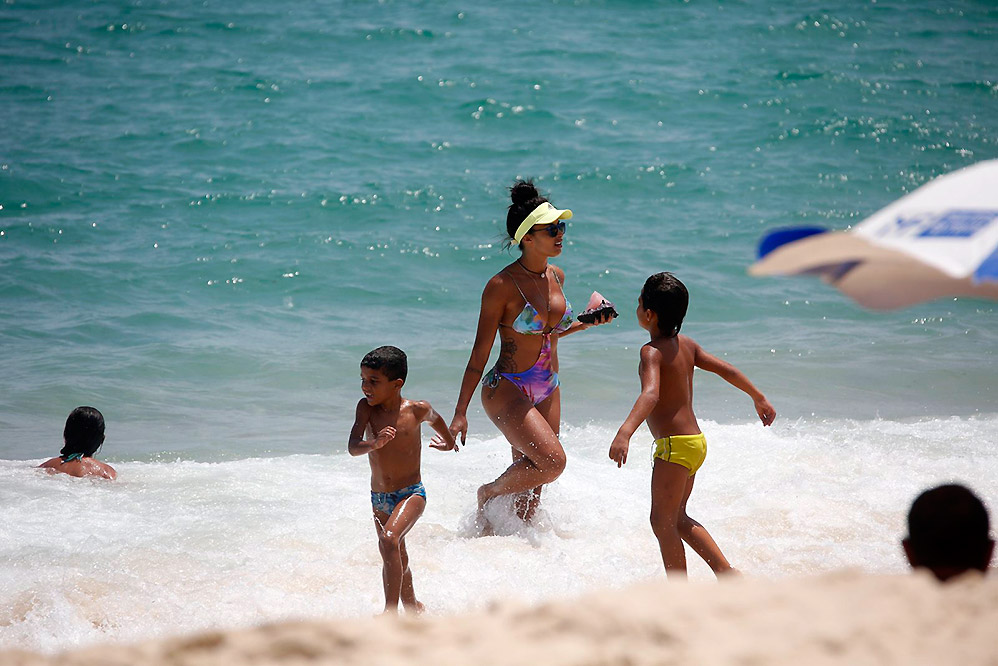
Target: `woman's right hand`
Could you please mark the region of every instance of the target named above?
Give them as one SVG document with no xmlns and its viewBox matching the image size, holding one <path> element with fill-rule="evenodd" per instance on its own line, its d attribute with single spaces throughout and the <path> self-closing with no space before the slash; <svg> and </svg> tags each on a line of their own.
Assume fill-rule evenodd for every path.
<svg viewBox="0 0 998 666">
<path fill-rule="evenodd" d="M 462 447 L 465 443 L 468 429 L 468 424 L 466 416 L 462 414 L 455 414 L 449 427 L 450 432 L 456 441 L 458 434 L 460 434 L 460 440 Z"/>
</svg>

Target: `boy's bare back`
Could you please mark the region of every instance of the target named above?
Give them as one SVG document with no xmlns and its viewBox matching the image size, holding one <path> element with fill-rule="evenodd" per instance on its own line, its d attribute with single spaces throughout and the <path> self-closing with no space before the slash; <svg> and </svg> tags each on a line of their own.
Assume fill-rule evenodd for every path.
<svg viewBox="0 0 998 666">
<path fill-rule="evenodd" d="M 734 366 L 706 352 L 691 338 L 682 334 L 669 338 L 657 337 L 642 347 L 641 364 L 657 363 L 659 370 L 658 399 L 646 421 L 654 437 L 691 434 L 697 434 L 701 432 L 693 410 L 693 378 L 695 367 L 717 374 L 752 397 L 759 417 L 764 425 L 771 425 L 776 413 L 765 399 Z"/>
<path fill-rule="evenodd" d="M 655 364 L 658 369 L 658 391 L 657 402 L 645 421 L 655 438 L 674 435 L 696 434 L 701 433 L 692 408 L 694 367 L 699 346 L 684 334 L 669 338 L 656 338 L 645 344 L 641 349 L 639 373 L 643 372 L 645 364 Z"/>
</svg>

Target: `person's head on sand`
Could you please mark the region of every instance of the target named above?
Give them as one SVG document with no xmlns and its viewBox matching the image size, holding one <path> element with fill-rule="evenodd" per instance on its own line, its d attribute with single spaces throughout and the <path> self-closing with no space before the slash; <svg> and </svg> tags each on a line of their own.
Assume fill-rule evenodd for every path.
<svg viewBox="0 0 998 666">
<path fill-rule="evenodd" d="M 93 407 L 87 406 L 80 406 L 73 410 L 66 420 L 63 435 L 64 445 L 59 455 L 64 459 L 72 457 L 93 457 L 102 445 L 105 439 L 105 425 L 104 418 L 100 411 Z"/>
<path fill-rule="evenodd" d="M 927 568 L 942 582 L 968 571 L 986 571 L 990 565 L 994 547 L 994 542 L 989 533 L 989 518 L 987 510 L 981 500 L 966 487 L 956 484 L 948 484 L 926 490 L 915 499 L 908 514 L 908 535 L 902 542 L 908 560 L 913 568 Z"/>
<path fill-rule="evenodd" d="M 689 301 L 689 292 L 681 281 L 669 272 L 660 272 L 649 277 L 644 284 L 639 297 L 639 304 L 636 312 L 639 324 L 653 335 L 657 334 L 666 337 L 674 337 L 678 335 L 687 312 Z"/>
<path fill-rule="evenodd" d="M 510 189 L 511 204 L 508 208 L 506 226 L 508 237 L 506 241 L 508 246 L 517 245 L 524 254 L 533 254 L 547 258 L 557 256 L 561 253 L 563 236 L 566 229 L 565 221 L 573 216 L 572 210 L 559 210 L 538 192 L 532 181 L 519 180 Z"/>
<path fill-rule="evenodd" d="M 407 357 L 403 351 L 393 346 L 383 346 L 373 350 L 364 356 L 361 362 L 362 391 L 367 399 L 368 404 L 373 406 L 383 404 L 399 396 L 407 375 Z"/>
</svg>

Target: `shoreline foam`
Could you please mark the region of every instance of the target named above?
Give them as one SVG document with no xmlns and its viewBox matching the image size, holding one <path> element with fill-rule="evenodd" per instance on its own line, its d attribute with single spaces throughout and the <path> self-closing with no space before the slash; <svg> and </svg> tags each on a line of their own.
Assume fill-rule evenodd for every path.
<svg viewBox="0 0 998 666">
<path fill-rule="evenodd" d="M 295 664 L 377 665 L 402 663 L 487 665 L 537 663 L 553 666 L 585 665 L 718 664 L 933 663 L 996 664 L 993 630 L 998 624 L 998 579 L 973 574 L 943 586 L 927 575 L 878 576 L 847 570 L 816 577 L 778 581 L 745 578 L 717 584 L 673 584 L 658 579 L 617 591 L 607 591 L 535 606 L 496 602 L 486 610 L 462 615 L 303 622 L 265 625 L 249 630 L 216 631 L 134 645 L 110 645 L 85 648 L 51 656 L 20 652 L 0 652 L 0 662 L 14 666 L 79 666 Z"/>
</svg>

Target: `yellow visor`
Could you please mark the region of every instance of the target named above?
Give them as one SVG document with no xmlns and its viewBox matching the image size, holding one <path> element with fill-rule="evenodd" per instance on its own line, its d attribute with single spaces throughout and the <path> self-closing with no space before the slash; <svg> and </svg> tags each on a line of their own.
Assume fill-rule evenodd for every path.
<svg viewBox="0 0 998 666">
<path fill-rule="evenodd" d="M 561 219 L 570 219 L 573 215 L 572 211 L 567 209 L 563 210 L 556 209 L 550 202 L 544 202 L 535 208 L 525 219 L 518 228 L 513 237 L 514 242 L 518 244 L 532 227 L 539 225 L 549 224 Z"/>
</svg>

